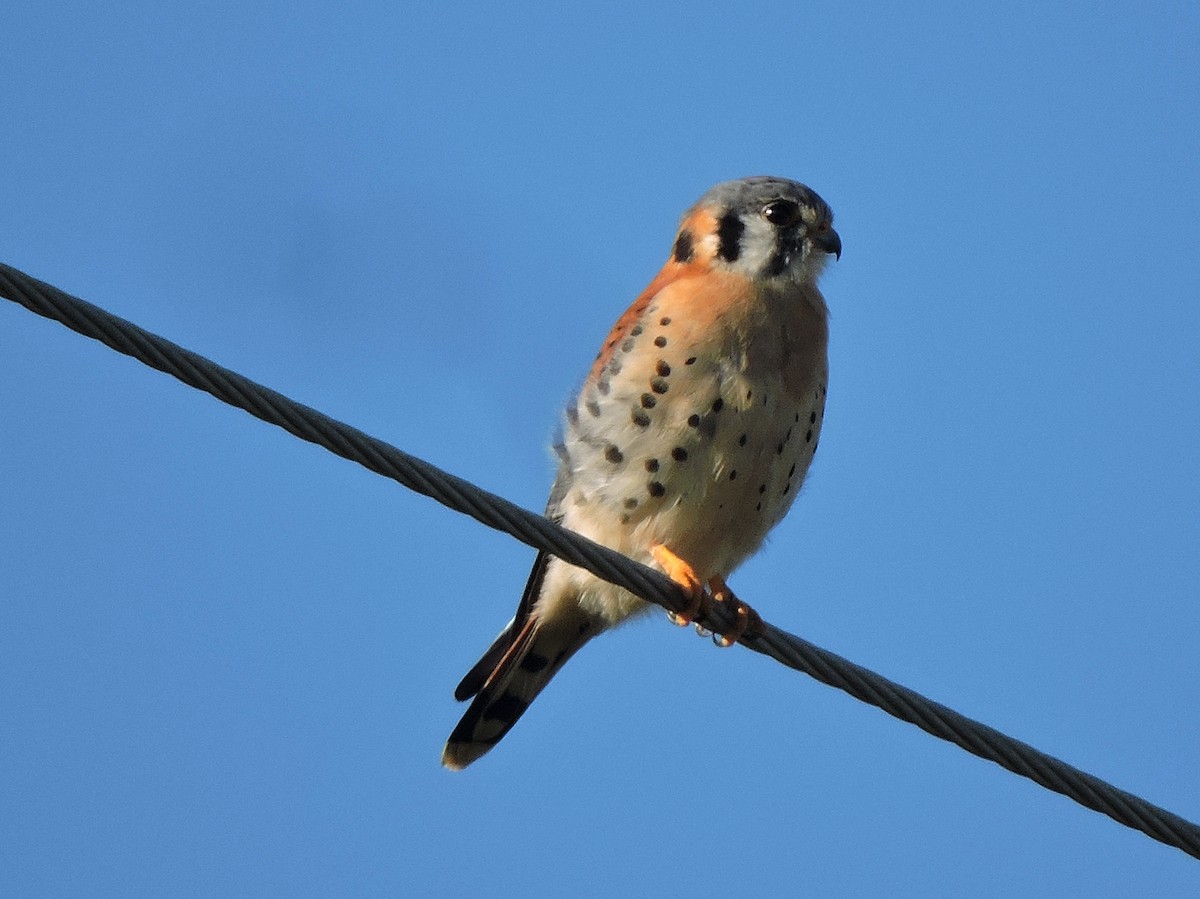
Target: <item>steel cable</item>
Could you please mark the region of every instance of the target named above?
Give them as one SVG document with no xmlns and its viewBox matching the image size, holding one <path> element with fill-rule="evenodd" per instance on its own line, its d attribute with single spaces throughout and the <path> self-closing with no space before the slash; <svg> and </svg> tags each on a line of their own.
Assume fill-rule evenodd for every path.
<svg viewBox="0 0 1200 899">
<path fill-rule="evenodd" d="M 681 611 L 689 604 L 686 595 L 667 577 L 384 442 L 306 406 L 18 270 L 0 262 L 0 295 L 210 394 L 300 438 L 316 444 L 536 548 L 543 549 L 667 609 Z M 1200 859 L 1200 827 L 1193 823 L 832 653 L 764 622 L 762 634 L 744 637 L 742 644 L 950 742 L 1166 844 Z M 701 623 L 711 630 L 729 631 L 734 615 L 719 603 Z"/>
</svg>

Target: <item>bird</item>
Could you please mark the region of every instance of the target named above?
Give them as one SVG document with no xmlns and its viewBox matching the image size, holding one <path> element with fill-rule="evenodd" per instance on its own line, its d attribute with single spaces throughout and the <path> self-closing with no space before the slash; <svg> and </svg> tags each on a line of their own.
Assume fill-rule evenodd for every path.
<svg viewBox="0 0 1200 899">
<path fill-rule="evenodd" d="M 581 386 L 566 407 L 557 449 L 558 469 L 544 514 L 562 526 L 664 572 L 685 591 L 692 605 L 671 619 L 686 626 L 713 602 L 734 602 L 737 622 L 729 633 L 713 635 L 718 645 L 730 645 L 762 625 L 757 613 L 736 599 L 725 579 L 761 546 L 767 534 L 788 512 L 805 478 L 818 443 L 827 395 L 828 306 L 816 283 L 830 256 L 840 259 L 842 246 L 829 205 L 805 184 L 778 177 L 760 176 L 719 183 L 683 214 L 665 265 L 612 327 Z M 514 617 L 457 686 L 456 700 L 474 699 L 444 746 L 442 764 L 459 771 L 487 753 L 503 738 L 562 666 L 590 639 L 653 606 L 629 592 L 542 551 L 537 555 Z"/>
</svg>

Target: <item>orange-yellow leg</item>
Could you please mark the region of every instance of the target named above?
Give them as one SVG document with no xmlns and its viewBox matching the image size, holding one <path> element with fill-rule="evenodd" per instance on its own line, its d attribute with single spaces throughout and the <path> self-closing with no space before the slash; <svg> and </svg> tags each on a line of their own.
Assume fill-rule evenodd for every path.
<svg viewBox="0 0 1200 899">
<path fill-rule="evenodd" d="M 680 613 L 668 611 L 668 619 L 680 626 L 686 626 L 705 614 L 709 601 L 734 603 L 736 616 L 731 630 L 724 634 L 713 634 L 713 642 L 720 647 L 729 647 L 748 634 L 755 635 L 762 633 L 763 625 L 761 618 L 753 608 L 740 601 L 719 574 L 709 579 L 707 586 L 708 592 L 691 565 L 661 543 L 650 548 L 651 555 L 668 576 L 688 594 L 691 601 L 687 609 Z M 697 624 L 697 631 L 707 635 L 708 631 Z"/>
<path fill-rule="evenodd" d="M 691 603 L 685 612 L 679 613 L 667 611 L 668 618 L 676 625 L 685 626 L 691 623 L 701 610 L 705 599 L 704 586 L 692 566 L 661 543 L 650 548 L 650 553 L 669 578 L 681 587 L 689 596 Z"/>
<path fill-rule="evenodd" d="M 760 616 L 753 608 L 740 601 L 720 576 L 714 576 L 708 583 L 714 602 L 731 602 L 735 604 L 736 616 L 733 628 L 726 634 L 713 634 L 713 640 L 716 645 L 723 648 L 731 646 L 747 634 L 756 635 L 762 632 L 763 624 Z"/>
</svg>

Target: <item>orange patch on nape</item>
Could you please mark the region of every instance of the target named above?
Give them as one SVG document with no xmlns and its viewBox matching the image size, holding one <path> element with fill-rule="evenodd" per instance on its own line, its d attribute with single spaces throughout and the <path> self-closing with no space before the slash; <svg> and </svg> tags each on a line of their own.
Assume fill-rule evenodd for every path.
<svg viewBox="0 0 1200 899">
<path fill-rule="evenodd" d="M 692 234 L 693 254 L 688 262 L 679 262 L 672 256 L 634 302 L 619 318 L 608 335 L 592 367 L 588 377 L 589 381 L 598 379 L 621 344 L 632 336 L 632 332 L 651 304 L 666 287 L 682 279 L 710 273 L 710 255 L 702 254 L 700 246 L 702 239 L 716 232 L 717 220 L 707 208 L 700 208 L 689 213 L 681 223 L 680 232 L 687 230 Z"/>
<path fill-rule="evenodd" d="M 680 224 L 680 231 L 686 230 L 692 233 L 693 241 L 697 246 L 704 237 L 715 234 L 718 224 L 716 218 L 708 208 L 698 208 L 689 213 Z"/>
<path fill-rule="evenodd" d="M 596 379 L 623 342 L 633 336 L 631 333 L 662 289 L 671 283 L 686 275 L 693 266 L 678 263 L 671 259 L 662 269 L 632 304 L 618 319 L 609 333 L 589 373 L 588 380 Z"/>
<path fill-rule="evenodd" d="M 633 336 L 631 332 L 646 313 L 647 309 L 665 288 L 685 278 L 711 274 L 712 248 L 704 251 L 700 242 L 716 232 L 716 217 L 707 209 L 691 210 L 679 227 L 679 233 L 687 232 L 691 234 L 691 258 L 682 263 L 672 256 L 629 308 L 625 310 L 609 332 L 588 376 L 588 381 L 598 378 L 621 344 Z M 712 288 L 719 288 L 718 292 L 727 292 L 728 285 L 723 278 L 719 278 L 706 289 L 696 290 L 695 299 L 705 304 L 710 301 L 708 294 L 713 292 Z"/>
</svg>

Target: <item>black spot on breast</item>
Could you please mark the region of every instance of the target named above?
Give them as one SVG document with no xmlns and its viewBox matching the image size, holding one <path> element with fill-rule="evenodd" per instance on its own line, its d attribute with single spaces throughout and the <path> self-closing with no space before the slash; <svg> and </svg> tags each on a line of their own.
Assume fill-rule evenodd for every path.
<svg viewBox="0 0 1200 899">
<path fill-rule="evenodd" d="M 573 426 L 578 425 L 579 413 L 577 405 L 573 404 L 566 408 L 566 416 L 569 423 Z"/>
<path fill-rule="evenodd" d="M 655 481 L 649 483 L 647 488 L 650 495 L 654 497 L 661 497 L 666 493 L 664 485 L 660 482 Z"/>
<path fill-rule="evenodd" d="M 584 405 L 591 416 L 595 417 L 599 417 L 601 413 L 599 405 L 595 400 L 590 400 Z"/>
<path fill-rule="evenodd" d="M 660 319 L 660 325 L 665 327 L 671 323 L 671 318 L 665 316 Z"/>
<path fill-rule="evenodd" d="M 815 424 L 817 416 L 816 411 L 810 413 L 809 420 L 809 424 Z M 797 419 L 798 421 L 798 416 Z"/>
<path fill-rule="evenodd" d="M 635 498 L 628 498 L 623 502 L 624 508 L 632 510 L 638 506 L 638 500 Z"/>
<path fill-rule="evenodd" d="M 624 459 L 623 454 L 617 446 L 613 445 L 609 445 L 605 451 L 605 457 L 610 463 L 617 464 L 621 463 Z"/>
<path fill-rule="evenodd" d="M 671 454 L 673 459 L 680 462 L 688 460 L 688 453 L 686 449 L 682 447 L 675 447 Z"/>
<path fill-rule="evenodd" d="M 646 471 L 652 473 L 659 471 L 660 464 L 657 459 L 648 459 L 644 464 Z"/>
<path fill-rule="evenodd" d="M 694 428 L 698 428 L 700 424 L 700 416 L 697 414 L 692 414 L 687 421 L 688 426 Z"/>
<path fill-rule="evenodd" d="M 625 339 L 622 343 L 620 348 L 622 352 L 628 353 L 634 348 L 636 341 L 631 337 Z"/>
<path fill-rule="evenodd" d="M 755 511 L 761 511 L 762 507 L 762 503 L 760 502 L 756 504 Z"/>
<path fill-rule="evenodd" d="M 717 234 L 719 243 L 718 248 L 718 255 L 727 262 L 733 262 L 739 258 L 741 251 L 740 242 L 745 226 L 737 212 L 730 211 L 721 216 L 718 222 Z"/>
<path fill-rule="evenodd" d="M 655 346 L 662 348 L 667 345 L 667 339 L 662 336 L 657 336 L 654 341 Z"/>
<path fill-rule="evenodd" d="M 746 445 L 748 437 L 747 434 L 744 433 L 739 436 L 738 445 L 743 448 Z"/>
<path fill-rule="evenodd" d="M 621 361 L 615 357 L 609 361 L 608 368 L 609 372 L 614 375 L 619 374 L 622 368 Z"/>
<path fill-rule="evenodd" d="M 758 491 L 760 495 L 766 492 L 766 484 L 764 483 L 765 484 L 761 484 Z"/>
<path fill-rule="evenodd" d="M 722 409 L 724 405 L 724 402 L 722 398 L 718 397 L 713 403 L 711 408 L 714 413 L 719 413 Z"/>
<path fill-rule="evenodd" d="M 631 329 L 629 333 L 633 337 L 640 336 L 643 332 L 643 326 L 640 324 L 635 324 Z"/>
<path fill-rule="evenodd" d="M 658 394 L 665 394 L 669 388 L 668 382 L 663 378 L 655 378 L 650 381 L 651 390 Z"/>
<path fill-rule="evenodd" d="M 650 423 L 650 417 L 643 411 L 636 409 L 632 411 L 631 419 L 634 424 L 640 427 L 647 427 Z"/>
<path fill-rule="evenodd" d="M 796 464 L 793 464 L 789 470 L 788 475 L 789 478 L 793 477 L 794 474 L 796 469 Z"/>
<path fill-rule="evenodd" d="M 685 360 L 685 365 L 693 365 L 697 361 L 697 357 L 693 356 Z"/>
<path fill-rule="evenodd" d="M 661 377 L 666 377 L 670 375 L 671 371 L 670 365 L 665 360 L 659 360 L 656 364 L 656 373 Z"/>
<path fill-rule="evenodd" d="M 656 397 L 649 393 L 643 393 L 640 398 L 640 402 L 643 408 L 649 409 L 655 407 L 657 402 Z"/>
<path fill-rule="evenodd" d="M 737 476 L 737 470 L 735 469 L 730 472 L 729 476 L 729 480 L 732 481 L 736 480 Z"/>
<path fill-rule="evenodd" d="M 608 395 L 610 391 L 610 384 L 608 380 L 602 377 L 597 383 L 597 390 L 602 395 Z"/>
<path fill-rule="evenodd" d="M 806 438 L 805 436 L 806 443 L 811 442 L 813 433 L 811 428 L 806 433 Z"/>
<path fill-rule="evenodd" d="M 782 492 L 782 495 L 786 495 L 790 490 L 792 486 L 791 480 L 789 481 Z"/>
<path fill-rule="evenodd" d="M 673 248 L 673 257 L 677 263 L 686 263 L 692 260 L 694 253 L 693 238 L 689 230 L 683 230 L 679 234 Z"/>
</svg>

